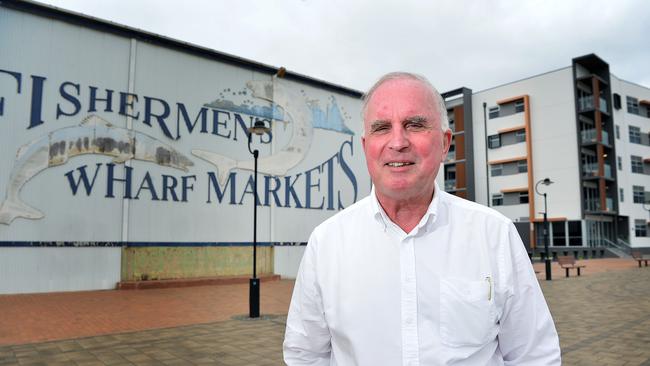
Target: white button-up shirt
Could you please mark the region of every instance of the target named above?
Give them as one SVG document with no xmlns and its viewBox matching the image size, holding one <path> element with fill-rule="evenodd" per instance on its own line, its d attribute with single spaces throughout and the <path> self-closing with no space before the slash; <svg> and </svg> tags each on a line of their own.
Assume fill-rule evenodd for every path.
<svg viewBox="0 0 650 366">
<path fill-rule="evenodd" d="M 511 221 L 494 210 L 443 192 L 436 185 L 434 197 L 424 217 L 410 233 L 406 233 L 389 219 L 379 204 L 374 193 L 327 220 L 316 228 L 311 236 L 300 266 L 289 311 L 284 346 L 284 360 L 289 365 L 535 365 L 560 365 L 560 347 L 554 324 L 521 239 Z"/>
</svg>

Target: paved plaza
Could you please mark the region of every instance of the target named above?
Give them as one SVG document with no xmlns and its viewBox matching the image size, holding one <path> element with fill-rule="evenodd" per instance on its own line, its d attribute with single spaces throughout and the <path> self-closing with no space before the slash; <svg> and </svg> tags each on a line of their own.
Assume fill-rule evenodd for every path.
<svg viewBox="0 0 650 366">
<path fill-rule="evenodd" d="M 262 319 L 250 320 L 243 315 L 247 310 L 247 285 L 231 285 L 127 291 L 96 291 L 58 294 L 14 295 L 0 296 L 0 365 L 282 365 L 281 347 L 289 299 L 293 281 L 282 281 L 262 283 Z M 602 259 L 583 261 L 587 266 L 581 277 L 566 278 L 554 262 L 553 282 L 540 281 L 560 334 L 564 365 L 650 365 L 650 267 L 638 268 L 636 262 L 629 259 Z M 543 279 L 543 266 L 535 263 L 538 277 Z"/>
</svg>

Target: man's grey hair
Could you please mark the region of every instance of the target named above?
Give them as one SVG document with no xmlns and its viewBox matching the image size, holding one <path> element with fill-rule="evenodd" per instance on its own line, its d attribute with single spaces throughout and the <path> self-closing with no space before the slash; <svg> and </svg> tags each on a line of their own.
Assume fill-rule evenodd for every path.
<svg viewBox="0 0 650 366">
<path fill-rule="evenodd" d="M 406 72 L 391 72 L 381 77 L 362 97 L 363 104 L 362 105 L 362 120 L 365 120 L 366 113 L 368 104 L 375 91 L 384 83 L 391 80 L 405 79 L 418 81 L 427 89 L 431 92 L 436 102 L 439 116 L 440 127 L 443 132 L 449 130 L 449 125 L 447 111 L 444 100 L 441 95 L 433 85 L 423 76 L 418 74 Z M 364 125 L 361 129 L 365 129 Z"/>
</svg>

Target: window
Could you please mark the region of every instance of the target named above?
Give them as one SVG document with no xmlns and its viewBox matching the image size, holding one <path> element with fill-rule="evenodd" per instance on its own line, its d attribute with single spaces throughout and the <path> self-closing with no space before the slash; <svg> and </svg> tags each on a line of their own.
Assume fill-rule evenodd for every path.
<svg viewBox="0 0 650 366">
<path fill-rule="evenodd" d="M 615 133 L 616 139 L 620 139 L 620 129 L 619 125 L 615 125 Z"/>
<path fill-rule="evenodd" d="M 492 205 L 495 206 L 499 206 L 503 205 L 503 194 L 493 194 L 492 197 Z"/>
<path fill-rule="evenodd" d="M 526 140 L 526 135 L 525 130 L 517 130 L 515 133 L 515 138 L 517 142 L 525 142 Z"/>
<path fill-rule="evenodd" d="M 633 173 L 643 173 L 643 164 L 642 159 L 640 156 L 636 156 L 632 155 L 631 158 L 631 169 Z"/>
<path fill-rule="evenodd" d="M 648 236 L 647 229 L 647 225 L 645 221 L 646 220 L 640 220 L 636 219 L 635 222 L 635 236 L 638 237 L 646 237 Z"/>
<path fill-rule="evenodd" d="M 581 221 L 570 221 L 568 222 L 569 234 L 569 245 L 572 246 L 582 246 L 582 225 Z"/>
<path fill-rule="evenodd" d="M 561 221 L 559 222 L 551 222 L 550 225 L 552 228 L 552 246 L 566 246 L 566 221 Z"/>
<path fill-rule="evenodd" d="M 525 109 L 524 102 L 523 100 L 519 100 L 514 103 L 515 110 L 515 114 L 516 113 L 524 112 Z"/>
<path fill-rule="evenodd" d="M 635 143 L 640 144 L 641 142 L 641 132 L 639 127 L 631 126 L 629 126 L 629 139 L 631 143 Z"/>
<path fill-rule="evenodd" d="M 617 156 L 617 164 L 618 170 L 622 170 L 622 158 L 619 156 Z"/>
<path fill-rule="evenodd" d="M 517 162 L 517 168 L 519 173 L 523 173 L 527 172 L 527 161 L 523 160 Z"/>
<path fill-rule="evenodd" d="M 522 204 L 527 204 L 529 201 L 528 192 L 519 192 L 519 203 Z"/>
<path fill-rule="evenodd" d="M 501 164 L 495 164 L 491 165 L 491 175 L 494 176 L 501 176 L 503 172 L 503 165 Z"/>
<path fill-rule="evenodd" d="M 499 133 L 494 135 L 492 135 L 488 136 L 488 145 L 490 149 L 497 148 L 501 146 L 501 141 Z"/>
<path fill-rule="evenodd" d="M 633 186 L 633 202 L 636 203 L 644 203 L 645 197 L 645 190 L 644 186 L 635 186 L 637 185 Z"/>
<path fill-rule="evenodd" d="M 500 106 L 496 106 L 494 107 L 490 107 L 489 110 L 489 119 L 491 119 L 499 117 Z"/>
<path fill-rule="evenodd" d="M 624 202 L 624 192 L 623 188 L 619 188 L 619 198 L 620 202 Z"/>
<path fill-rule="evenodd" d="M 613 95 L 613 99 L 614 107 L 615 109 L 620 110 L 621 108 L 621 97 L 619 94 L 615 93 Z"/>
<path fill-rule="evenodd" d="M 627 96 L 627 109 L 628 113 L 639 115 L 639 108 L 638 99 L 633 97 Z"/>
</svg>

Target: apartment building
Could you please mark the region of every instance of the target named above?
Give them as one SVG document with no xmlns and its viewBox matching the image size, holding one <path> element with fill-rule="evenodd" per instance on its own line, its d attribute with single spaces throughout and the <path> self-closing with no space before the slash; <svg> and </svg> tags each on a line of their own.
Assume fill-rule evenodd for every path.
<svg viewBox="0 0 650 366">
<path fill-rule="evenodd" d="M 474 93 L 465 87 L 444 94 L 455 138 L 444 170 L 445 190 L 494 208 L 513 220 L 526 244 L 532 249 L 543 246 L 543 214 L 546 209 L 549 225 L 549 240 L 551 247 L 599 248 L 606 247 L 625 250 L 638 249 L 650 252 L 650 89 L 618 78 L 610 73 L 608 64 L 594 54 L 573 58 L 571 65 L 564 68 Z"/>
</svg>

